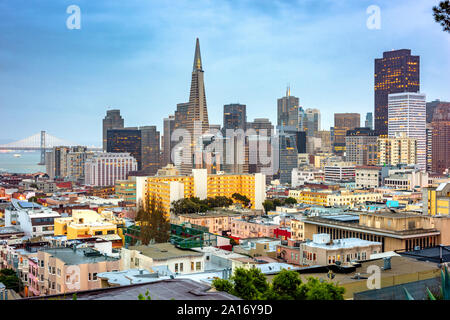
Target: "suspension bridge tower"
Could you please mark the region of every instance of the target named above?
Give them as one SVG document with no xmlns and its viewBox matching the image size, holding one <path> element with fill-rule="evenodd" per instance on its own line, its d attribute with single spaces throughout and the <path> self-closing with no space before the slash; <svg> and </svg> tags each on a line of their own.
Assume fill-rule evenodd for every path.
<svg viewBox="0 0 450 320">
<path fill-rule="evenodd" d="M 45 165 L 46 143 L 45 136 L 46 138 L 46 131 L 41 131 L 40 145 L 40 149 L 41 153 L 40 161 L 39 165 Z"/>
</svg>

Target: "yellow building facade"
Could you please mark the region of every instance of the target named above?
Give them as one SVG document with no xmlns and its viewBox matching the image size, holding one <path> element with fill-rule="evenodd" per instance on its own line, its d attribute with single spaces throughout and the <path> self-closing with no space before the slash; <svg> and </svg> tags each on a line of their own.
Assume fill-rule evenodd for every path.
<svg viewBox="0 0 450 320">
<path fill-rule="evenodd" d="M 259 173 L 255 174 L 207 174 L 206 169 L 194 169 L 192 175 L 186 176 L 162 176 L 136 177 L 137 206 L 139 206 L 148 197 L 161 203 L 162 208 L 167 215 L 170 215 L 170 208 L 172 202 L 183 198 L 196 197 L 203 199 L 210 197 L 223 196 L 231 198 L 234 193 L 238 193 L 247 197 L 251 201 L 252 209 L 262 209 L 262 203 L 265 199 L 265 176 Z"/>
<path fill-rule="evenodd" d="M 95 236 L 116 235 L 118 234 L 118 225 L 123 225 L 124 221 L 122 219 L 116 218 L 112 212 L 107 210 L 104 211 L 100 214 L 92 210 L 72 210 L 72 217 L 54 218 L 54 236 L 67 236 L 68 240 L 91 237 Z"/>
</svg>

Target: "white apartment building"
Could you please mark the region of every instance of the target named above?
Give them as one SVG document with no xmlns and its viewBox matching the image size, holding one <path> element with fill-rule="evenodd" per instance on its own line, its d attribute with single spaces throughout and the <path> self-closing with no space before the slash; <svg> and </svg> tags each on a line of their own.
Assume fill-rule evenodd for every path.
<svg viewBox="0 0 450 320">
<path fill-rule="evenodd" d="M 390 138 L 395 137 L 395 135 L 402 132 L 406 133 L 407 137 L 417 139 L 417 163 L 421 169 L 426 170 L 426 95 L 424 94 L 408 92 L 403 93 L 389 94 L 388 99 L 388 135 Z"/>
<path fill-rule="evenodd" d="M 48 208 L 32 202 L 18 200 L 13 198 L 11 201 L 11 206 L 5 209 L 5 226 L 8 227 L 15 226 L 24 232 L 26 236 L 34 237 L 54 235 L 54 219 L 60 217 L 59 213 Z"/>
<path fill-rule="evenodd" d="M 329 163 L 324 166 L 324 175 L 325 181 L 355 181 L 355 165 L 349 162 L 336 162 L 334 163 Z"/>
<path fill-rule="evenodd" d="M 324 174 L 322 170 L 306 170 L 308 169 L 303 170 L 296 168 L 295 167 L 292 171 L 291 182 L 292 187 L 295 188 L 298 186 L 302 186 L 306 183 L 316 181 L 323 181 Z"/>
<path fill-rule="evenodd" d="M 91 186 L 110 186 L 114 185 L 116 180 L 125 180 L 129 172 L 138 170 L 137 160 L 128 153 L 98 153 L 91 158 L 86 160 L 85 167 L 85 184 Z"/>
<path fill-rule="evenodd" d="M 383 167 L 375 166 L 357 166 L 355 170 L 355 188 L 376 188 L 381 186 L 383 182 Z"/>
</svg>

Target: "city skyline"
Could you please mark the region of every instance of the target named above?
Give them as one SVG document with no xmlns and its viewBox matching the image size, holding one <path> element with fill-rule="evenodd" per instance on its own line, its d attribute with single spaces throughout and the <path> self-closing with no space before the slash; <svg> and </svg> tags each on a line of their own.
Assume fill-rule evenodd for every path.
<svg viewBox="0 0 450 320">
<path fill-rule="evenodd" d="M 67 0 L 57 5 L 46 2 L 42 9 L 30 6 L 15 10 L 21 2 L 2 4 L 1 11 L 7 13 L 0 23 L 5 30 L 13 29 L 22 41 L 13 43 L 7 32 L 1 36 L 5 45 L 0 54 L 4 69 L 0 77 L 4 89 L 0 96 L 4 117 L 10 119 L 0 130 L 1 143 L 21 139 L 40 131 L 44 130 L 64 139 L 87 145 L 101 145 L 101 129 L 99 124 L 108 109 L 120 109 L 126 126 L 156 125 L 161 133 L 163 120 L 176 109 L 176 105 L 188 100 L 189 72 L 194 41 L 197 36 L 202 43 L 202 60 L 205 73 L 206 93 L 211 124 L 222 124 L 223 105 L 234 103 L 246 104 L 248 121 L 265 117 L 276 123 L 277 99 L 282 98 L 289 83 L 292 95 L 298 97 L 302 108 L 318 108 L 322 115 L 321 130 L 328 130 L 333 123 L 333 112 L 359 112 L 362 118 L 368 112 L 374 112 L 373 97 L 373 74 L 374 60 L 384 52 L 393 49 L 411 49 L 414 54 L 421 56 L 421 92 L 427 94 L 427 100 L 449 100 L 448 92 L 449 74 L 441 71 L 449 68 L 449 62 L 444 59 L 450 52 L 450 44 L 431 16 L 431 4 L 422 1 L 411 9 L 404 0 L 392 5 L 385 0 L 378 3 L 381 9 L 381 30 L 370 30 L 366 27 L 368 0 L 351 4 L 325 2 L 313 7 L 312 2 L 292 4 L 285 2 L 263 2 L 258 6 L 227 1 L 214 6 L 204 2 L 188 5 L 182 1 L 177 2 L 171 17 L 161 14 L 169 4 L 153 7 L 135 2 L 128 5 L 123 13 L 124 5 L 80 1 L 82 20 L 81 30 L 69 30 L 65 27 Z M 229 26 L 229 15 L 239 19 L 242 8 L 248 9 L 241 21 L 243 33 L 238 33 L 239 28 Z M 196 23 L 187 19 L 203 6 L 204 10 Z M 161 30 L 161 18 L 168 23 L 178 20 L 168 31 Z M 160 18 L 155 25 L 143 23 L 144 18 L 152 18 L 155 14 Z M 137 16 L 135 21 L 125 21 L 125 16 L 135 15 L 136 11 L 149 8 Z M 351 52 L 342 42 L 344 35 L 351 38 Z M 402 25 L 401 21 L 410 20 L 414 16 L 415 25 Z M 348 99 L 348 90 L 353 89 L 352 100 Z M 291 20 L 282 19 L 289 13 L 293 14 Z M 19 120 L 22 124 L 20 133 L 16 128 Z M 256 35 L 267 33 L 264 39 Z M 340 28 L 329 28 L 334 23 Z M 118 52 L 106 52 L 115 48 Z M 335 81 L 344 77 L 345 81 Z"/>
</svg>

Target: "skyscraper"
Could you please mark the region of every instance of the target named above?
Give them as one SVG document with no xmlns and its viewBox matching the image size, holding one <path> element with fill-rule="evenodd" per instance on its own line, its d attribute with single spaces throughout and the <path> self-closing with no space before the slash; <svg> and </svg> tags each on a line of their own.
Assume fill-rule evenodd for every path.
<svg viewBox="0 0 450 320">
<path fill-rule="evenodd" d="M 277 126 L 291 126 L 295 127 L 299 130 L 299 98 L 290 95 L 290 88 L 288 87 L 286 92 L 286 96 L 281 98 L 277 100 Z"/>
<path fill-rule="evenodd" d="M 107 152 L 116 153 L 128 153 L 135 158 L 138 164 L 138 169 L 144 173 L 150 175 L 155 175 L 160 166 L 160 133 L 157 131 L 156 126 L 144 126 L 142 127 L 131 127 L 120 129 L 114 129 L 108 130 L 107 145 Z"/>
<path fill-rule="evenodd" d="M 320 112 L 318 109 L 306 109 L 304 113 L 303 128 L 299 127 L 300 132 L 301 131 L 305 131 L 307 136 L 310 137 L 317 137 L 317 134 L 320 129 L 320 123 L 321 119 Z"/>
<path fill-rule="evenodd" d="M 366 115 L 365 123 L 365 127 L 370 128 L 368 129 L 373 130 L 373 116 L 372 112 L 368 112 Z"/>
<path fill-rule="evenodd" d="M 383 52 L 383 58 L 375 59 L 374 87 L 375 93 L 374 100 L 375 130 L 378 136 L 387 136 L 388 132 L 388 95 L 392 93 L 411 92 L 420 92 L 420 56 L 411 56 L 411 50 L 407 49 L 398 50 Z"/>
<path fill-rule="evenodd" d="M 334 118 L 334 132 L 333 151 L 337 154 L 342 156 L 345 151 L 345 138 L 348 130 L 352 130 L 360 126 L 360 113 L 335 113 Z"/>
<path fill-rule="evenodd" d="M 117 129 L 124 128 L 124 120 L 121 116 L 120 114 L 120 110 L 116 109 L 112 110 L 107 110 L 107 114 L 103 120 L 103 150 L 106 151 L 107 147 L 107 130 L 112 129 Z"/>
<path fill-rule="evenodd" d="M 397 134 L 403 132 L 410 138 L 415 138 L 417 141 L 417 163 L 421 169 L 426 170 L 426 108 L 425 95 L 418 93 L 406 93 L 389 94 L 388 99 L 388 134 L 392 139 Z"/>
<path fill-rule="evenodd" d="M 109 153 L 127 153 L 134 158 L 137 162 L 138 170 L 142 170 L 142 147 L 141 134 L 140 130 L 136 127 L 126 127 L 128 128 L 116 129 L 109 129 L 107 132 L 107 146 L 106 151 Z"/>
<path fill-rule="evenodd" d="M 359 166 L 364 165 L 376 165 L 378 161 L 377 152 L 377 137 L 374 131 L 366 127 L 362 128 L 356 128 L 356 129 L 347 131 L 346 138 L 345 137 L 346 145 L 346 156 L 345 158 L 347 162 L 351 162 Z"/>
<path fill-rule="evenodd" d="M 171 137 L 173 131 L 175 127 L 175 116 L 170 114 L 168 118 L 164 118 L 163 123 L 163 128 L 162 149 L 163 149 L 162 156 L 161 166 L 164 167 L 169 163 L 173 163 L 171 157 L 172 144 Z"/>
<path fill-rule="evenodd" d="M 450 168 L 450 103 L 442 103 L 438 106 L 437 106 L 434 112 L 432 123 L 432 171 L 439 173 L 442 173 Z"/>
<path fill-rule="evenodd" d="M 234 130 L 239 129 L 246 130 L 246 124 L 247 120 L 246 111 L 246 105 L 240 104 L 230 104 L 224 105 L 223 118 L 223 128 L 225 135 L 227 129 L 232 129 Z"/>
<path fill-rule="evenodd" d="M 442 101 L 441 101 L 438 99 L 435 100 L 430 102 L 427 102 L 426 105 L 426 118 L 427 123 L 431 123 L 433 119 L 434 112 L 436 108 L 437 107 L 442 104 L 449 104 L 450 102 Z"/>
<path fill-rule="evenodd" d="M 202 164 L 196 159 L 201 159 L 201 135 L 208 131 L 209 127 L 207 107 L 204 83 L 204 72 L 202 68 L 202 64 L 200 50 L 199 40 L 197 37 L 194 59 L 191 83 L 190 95 L 189 102 L 186 114 L 186 124 L 184 128 L 189 132 L 191 140 L 190 143 L 183 143 L 183 148 L 180 167 L 180 173 L 184 175 L 190 174 L 193 167 L 201 168 Z"/>
<path fill-rule="evenodd" d="M 298 131 L 297 127 L 291 126 L 277 126 L 277 134 L 279 153 L 278 151 L 279 159 L 279 164 L 278 177 L 281 183 L 285 184 L 286 183 L 290 184 L 292 180 L 292 169 L 297 168 L 298 164 L 298 153 L 306 153 L 306 133 L 302 131 Z"/>
<path fill-rule="evenodd" d="M 155 175 L 160 167 L 160 133 L 155 126 L 144 126 L 138 128 L 141 133 L 141 170 L 150 176 Z"/>
</svg>

